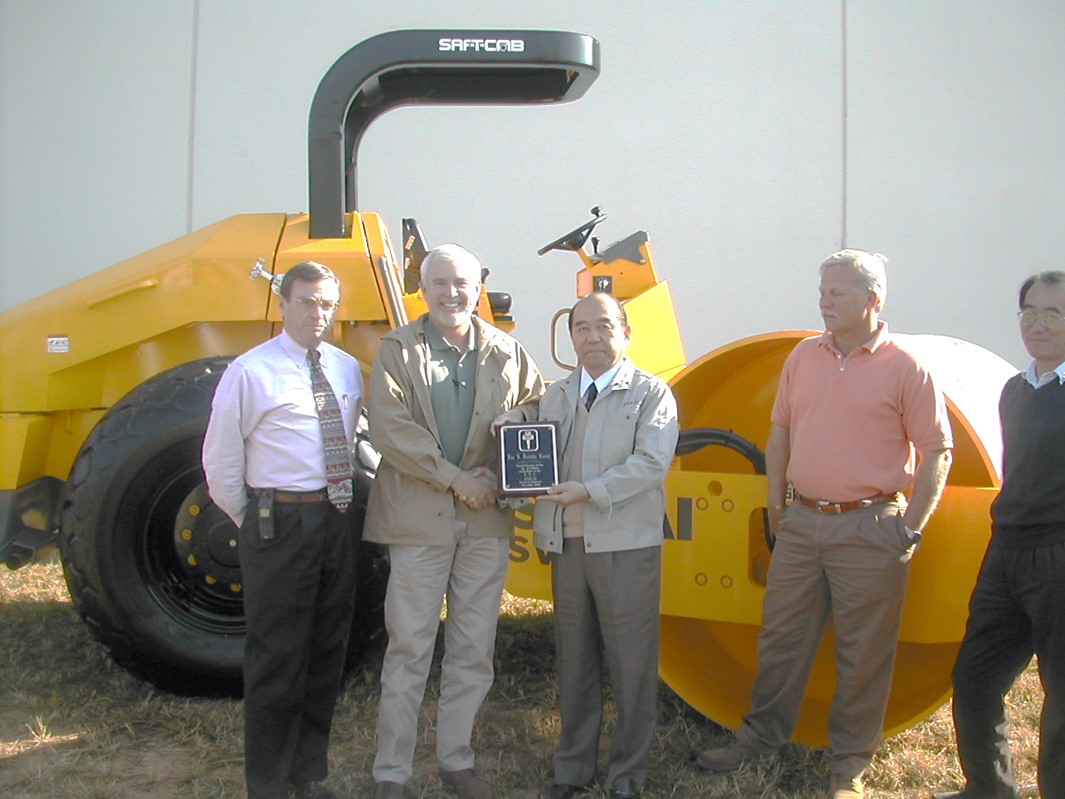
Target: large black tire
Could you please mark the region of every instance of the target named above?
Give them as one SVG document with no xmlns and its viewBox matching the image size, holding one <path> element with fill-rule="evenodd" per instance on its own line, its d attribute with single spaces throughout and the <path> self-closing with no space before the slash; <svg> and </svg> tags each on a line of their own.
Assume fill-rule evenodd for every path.
<svg viewBox="0 0 1065 799">
<path fill-rule="evenodd" d="M 240 696 L 245 628 L 235 525 L 209 500 L 199 457 L 214 390 L 229 360 L 209 358 L 176 367 L 140 385 L 108 411 L 88 437 L 71 470 L 61 518 L 60 546 L 66 578 L 74 604 L 93 635 L 125 669 L 162 689 L 183 694 Z M 349 510 L 353 535 L 358 536 L 359 578 L 350 662 L 381 638 L 384 583 L 388 573 L 383 553 L 373 545 L 360 543 L 371 472 L 357 472 L 355 505 Z"/>
</svg>

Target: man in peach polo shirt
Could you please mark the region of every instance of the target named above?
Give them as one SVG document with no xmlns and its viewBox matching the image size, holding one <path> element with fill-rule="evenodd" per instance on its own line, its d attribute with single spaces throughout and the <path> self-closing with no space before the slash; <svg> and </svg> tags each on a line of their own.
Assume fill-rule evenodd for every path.
<svg viewBox="0 0 1065 799">
<path fill-rule="evenodd" d="M 821 263 L 820 308 L 826 333 L 801 341 L 785 361 L 772 414 L 767 456 L 769 523 L 776 540 L 768 576 L 751 708 L 729 746 L 700 753 L 695 762 L 704 770 L 721 774 L 773 753 L 791 738 L 817 650 L 828 620 L 832 618 L 836 639 L 837 686 L 828 723 L 830 784 L 828 795 L 834 799 L 860 799 L 863 795 L 862 776 L 879 745 L 892 675 L 910 559 L 942 492 L 950 466 L 952 441 L 943 396 L 928 371 L 893 337 L 879 315 L 886 296 L 887 283 L 884 256 L 857 250 L 842 250 Z M 784 507 L 789 482 L 796 500 Z M 912 487 L 909 502 L 899 493 Z"/>
</svg>

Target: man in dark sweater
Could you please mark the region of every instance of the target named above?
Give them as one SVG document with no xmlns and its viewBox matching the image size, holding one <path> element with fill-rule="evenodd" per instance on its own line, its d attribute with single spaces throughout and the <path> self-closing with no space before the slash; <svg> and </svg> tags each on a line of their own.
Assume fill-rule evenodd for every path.
<svg viewBox="0 0 1065 799">
<path fill-rule="evenodd" d="M 992 508 L 992 537 L 971 598 L 967 628 L 953 672 L 953 709 L 960 764 L 968 782 L 962 791 L 936 794 L 936 799 L 1012 799 L 1020 796 L 1011 760 L 1003 698 L 1035 653 L 1045 694 L 1041 718 L 1038 782 L 1043 799 L 1065 798 L 1065 272 L 1051 271 L 1032 276 L 1020 287 L 1020 334 L 1033 361 L 1025 371 L 1006 382 L 999 402 L 1003 439 L 1003 484 Z"/>
</svg>

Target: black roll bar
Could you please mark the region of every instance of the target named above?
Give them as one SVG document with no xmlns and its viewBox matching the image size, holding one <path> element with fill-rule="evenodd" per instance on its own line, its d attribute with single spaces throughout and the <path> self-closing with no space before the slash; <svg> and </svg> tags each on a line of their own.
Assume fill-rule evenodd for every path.
<svg viewBox="0 0 1065 799">
<path fill-rule="evenodd" d="M 340 57 L 321 80 L 311 105 L 308 127 L 310 238 L 342 237 L 346 212 L 357 210 L 357 152 L 362 137 L 373 120 L 392 108 L 415 104 L 514 104 L 566 102 L 580 98 L 600 74 L 600 50 L 598 41 L 588 35 L 557 31 L 495 30 L 440 30 L 395 30 L 371 38 L 355 46 Z"/>
</svg>

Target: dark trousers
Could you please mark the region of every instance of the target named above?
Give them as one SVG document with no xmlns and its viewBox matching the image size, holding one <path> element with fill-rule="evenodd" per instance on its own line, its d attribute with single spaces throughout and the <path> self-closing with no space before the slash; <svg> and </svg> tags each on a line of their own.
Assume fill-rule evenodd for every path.
<svg viewBox="0 0 1065 799">
<path fill-rule="evenodd" d="M 605 660 L 614 696 L 617 716 L 611 742 L 606 783 L 610 787 L 623 777 L 632 781 L 638 790 L 644 787 L 657 716 L 661 547 L 655 546 L 625 551 L 585 553 L 582 539 L 565 539 L 564 552 L 552 561 L 552 578 L 555 613 L 556 649 L 562 731 L 554 762 L 555 782 L 584 786 L 595 778 L 603 710 L 602 665 Z"/>
<path fill-rule="evenodd" d="M 1035 653 L 1045 694 L 1040 723 L 1039 784 L 1042 797 L 1065 797 L 1065 542 L 1048 547 L 1023 550 L 992 548 L 986 553 L 970 603 L 969 620 L 952 676 L 954 689 L 953 710 L 960 762 L 968 783 L 965 793 L 977 799 L 1019 796 L 1011 759 L 1004 696 Z"/>
<path fill-rule="evenodd" d="M 247 630 L 244 664 L 245 773 L 249 799 L 286 799 L 287 785 L 321 780 L 327 775 L 327 751 L 334 709 L 339 693 L 353 609 L 355 580 L 353 542 L 344 515 L 325 502 L 304 504 L 277 503 L 274 507 L 275 530 L 273 540 L 262 540 L 254 506 L 250 507 L 240 534 L 240 552 Z"/>
</svg>

